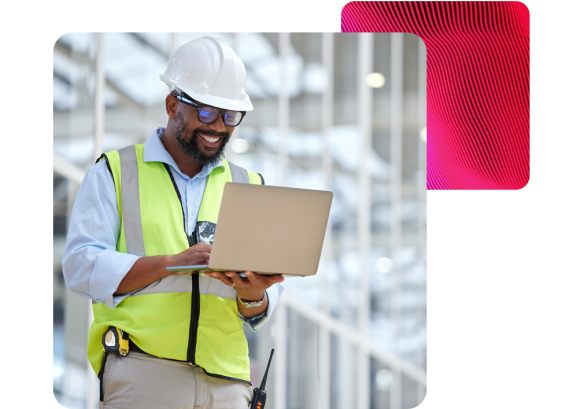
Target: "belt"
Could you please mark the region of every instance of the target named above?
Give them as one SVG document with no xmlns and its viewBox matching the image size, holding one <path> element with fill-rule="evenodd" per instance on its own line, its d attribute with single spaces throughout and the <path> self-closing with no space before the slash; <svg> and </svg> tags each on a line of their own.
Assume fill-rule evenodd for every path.
<svg viewBox="0 0 584 409">
<path fill-rule="evenodd" d="M 148 355 L 156 358 L 168 360 L 178 362 L 186 362 L 188 361 L 177 360 L 166 358 L 157 357 L 157 356 L 147 353 L 139 348 L 130 338 L 129 343 L 129 351 L 134 352 L 136 352 Z"/>
<path fill-rule="evenodd" d="M 153 356 L 153 355 L 147 353 L 142 350 L 130 339 L 129 342 L 129 350 L 133 352 L 137 352 Z"/>
</svg>

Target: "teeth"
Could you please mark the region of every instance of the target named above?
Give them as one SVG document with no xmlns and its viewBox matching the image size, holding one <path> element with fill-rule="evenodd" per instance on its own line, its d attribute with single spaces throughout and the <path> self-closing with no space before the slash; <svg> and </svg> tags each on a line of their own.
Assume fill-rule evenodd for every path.
<svg viewBox="0 0 584 409">
<path fill-rule="evenodd" d="M 220 138 L 218 137 L 214 138 L 205 136 L 201 134 L 201 135 L 206 141 L 210 143 L 214 143 L 218 141 Z"/>
</svg>

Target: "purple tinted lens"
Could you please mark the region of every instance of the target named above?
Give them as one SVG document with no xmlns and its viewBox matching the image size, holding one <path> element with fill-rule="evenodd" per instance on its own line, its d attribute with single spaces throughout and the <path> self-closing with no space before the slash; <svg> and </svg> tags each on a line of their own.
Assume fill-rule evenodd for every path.
<svg viewBox="0 0 584 409">
<path fill-rule="evenodd" d="M 231 126 L 236 126 L 240 122 L 242 117 L 242 113 L 238 111 L 227 111 L 224 116 L 224 121 L 226 125 Z"/>
<path fill-rule="evenodd" d="M 216 108 L 207 106 L 202 108 L 201 108 L 199 112 L 199 120 L 204 123 L 209 123 L 215 121 L 220 111 Z"/>
</svg>

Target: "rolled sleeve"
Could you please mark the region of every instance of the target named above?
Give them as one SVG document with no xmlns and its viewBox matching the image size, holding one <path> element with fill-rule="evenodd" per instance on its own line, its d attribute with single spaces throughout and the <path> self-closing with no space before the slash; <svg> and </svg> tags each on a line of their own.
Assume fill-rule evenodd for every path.
<svg viewBox="0 0 584 409">
<path fill-rule="evenodd" d="M 257 332 L 268 320 L 272 315 L 276 307 L 278 301 L 284 289 L 284 285 L 282 283 L 278 283 L 273 285 L 266 290 L 266 296 L 268 304 L 268 308 L 261 314 L 257 316 L 253 317 L 246 317 L 239 313 L 240 318 L 247 324 L 252 331 Z"/>
<path fill-rule="evenodd" d="M 112 309 L 128 295 L 113 295 L 122 280 L 139 257 L 134 255 L 116 252 L 112 250 L 106 249 L 97 256 L 89 283 L 90 294 L 96 295 L 96 302 L 103 302 Z"/>
<path fill-rule="evenodd" d="M 87 172 L 79 189 L 72 211 L 65 249 L 63 256 L 63 272 L 66 284 L 70 290 L 79 295 L 107 305 L 112 309 L 125 297 L 113 295 L 122 280 L 138 258 L 134 255 L 116 252 L 116 248 L 120 232 L 120 221 L 117 209 L 117 202 L 114 183 L 111 175 L 104 162 L 100 161 Z"/>
</svg>

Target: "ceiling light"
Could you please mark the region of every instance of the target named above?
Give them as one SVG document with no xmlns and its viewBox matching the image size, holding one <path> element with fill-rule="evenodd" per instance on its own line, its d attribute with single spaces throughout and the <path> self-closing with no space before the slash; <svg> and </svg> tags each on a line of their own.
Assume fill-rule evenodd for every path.
<svg viewBox="0 0 584 409">
<path fill-rule="evenodd" d="M 247 151 L 249 147 L 249 143 L 244 139 L 238 138 L 239 139 L 235 139 L 232 143 L 232 148 L 233 152 L 238 153 L 243 153 Z"/>
<path fill-rule="evenodd" d="M 376 373 L 375 377 L 375 381 L 376 385 L 379 390 L 389 390 L 390 386 L 391 385 L 393 376 L 391 371 L 388 369 L 379 369 Z"/>
<path fill-rule="evenodd" d="M 425 126 L 420 132 L 420 137 L 423 142 L 427 142 L 427 129 Z"/>
<path fill-rule="evenodd" d="M 390 258 L 386 257 L 379 257 L 376 262 L 375 265 L 375 270 L 381 273 L 388 273 L 393 269 L 394 265 L 394 263 Z"/>
<path fill-rule="evenodd" d="M 366 76 L 366 81 L 367 85 L 373 88 L 382 88 L 385 82 L 385 77 L 380 73 L 371 73 Z"/>
</svg>

